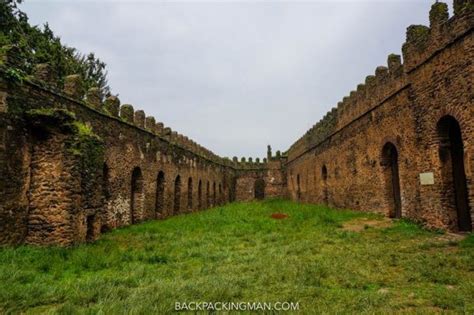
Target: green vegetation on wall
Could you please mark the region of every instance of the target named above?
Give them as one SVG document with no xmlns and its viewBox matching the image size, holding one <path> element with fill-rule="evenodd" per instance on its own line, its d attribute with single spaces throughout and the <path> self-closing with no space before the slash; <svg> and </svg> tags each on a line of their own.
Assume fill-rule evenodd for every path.
<svg viewBox="0 0 474 315">
<path fill-rule="evenodd" d="M 85 88 L 98 87 L 101 89 L 102 95 L 110 95 L 110 88 L 107 82 L 107 77 L 106 64 L 99 59 L 92 52 L 86 55 L 79 52 L 75 49 L 62 44 L 60 38 L 55 35 L 47 23 L 40 27 L 30 25 L 26 14 L 19 9 L 18 4 L 22 3 L 22 0 L 4 0 L 0 2 L 0 47 L 9 46 L 13 46 L 18 50 L 15 54 L 15 66 L 27 74 L 32 74 L 36 64 L 47 63 L 51 65 L 58 86 L 62 87 L 64 77 L 71 74 L 80 74 L 84 80 Z"/>
</svg>

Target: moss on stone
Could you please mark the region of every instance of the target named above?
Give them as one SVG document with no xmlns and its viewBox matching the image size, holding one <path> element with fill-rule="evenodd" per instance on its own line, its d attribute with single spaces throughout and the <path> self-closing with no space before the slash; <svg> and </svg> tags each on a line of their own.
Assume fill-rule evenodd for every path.
<svg viewBox="0 0 474 315">
<path fill-rule="evenodd" d="M 57 128 L 72 135 L 66 143 L 68 152 L 79 157 L 82 161 L 80 166 L 84 170 L 88 172 L 98 167 L 102 167 L 104 151 L 103 143 L 100 137 L 94 133 L 92 127 L 76 119 L 76 117 L 74 113 L 62 108 L 39 108 L 26 111 L 27 118 L 33 123 L 40 126 L 45 129 Z"/>
<path fill-rule="evenodd" d="M 429 13 L 429 18 L 431 26 L 432 25 L 437 23 L 438 22 L 443 22 L 448 20 L 449 18 L 448 7 L 446 3 L 438 2 L 437 2 L 433 4 Z"/>
<path fill-rule="evenodd" d="M 76 118 L 75 113 L 63 108 L 58 108 L 44 107 L 42 108 L 32 109 L 27 111 L 26 113 L 30 116 L 39 116 L 60 117 L 67 116 L 74 119 Z"/>
<path fill-rule="evenodd" d="M 426 26 L 422 25 L 410 25 L 407 29 L 407 42 L 410 42 L 414 44 L 419 50 L 423 50 L 425 48 L 429 38 L 430 34 L 430 28 Z"/>
<path fill-rule="evenodd" d="M 62 108 L 38 108 L 36 109 L 30 109 L 25 112 L 25 116 L 29 122 L 31 122 L 32 126 L 37 126 L 43 129 L 58 128 L 65 131 L 70 131 L 71 127 L 70 125 L 76 118 L 74 113 Z"/>
</svg>

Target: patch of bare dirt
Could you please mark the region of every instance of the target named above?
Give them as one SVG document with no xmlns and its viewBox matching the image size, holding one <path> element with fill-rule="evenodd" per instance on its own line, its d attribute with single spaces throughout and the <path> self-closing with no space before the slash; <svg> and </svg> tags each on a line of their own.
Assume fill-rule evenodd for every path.
<svg viewBox="0 0 474 315">
<path fill-rule="evenodd" d="M 370 219 L 359 218 L 359 219 L 350 220 L 350 221 L 344 223 L 342 229 L 348 231 L 355 232 L 359 232 L 369 228 L 386 228 L 392 226 L 392 220 L 388 218 L 382 218 L 378 220 Z"/>
<path fill-rule="evenodd" d="M 462 241 L 462 240 L 466 238 L 467 234 L 455 233 L 447 232 L 435 238 L 436 241 L 445 243 L 456 242 Z"/>
<path fill-rule="evenodd" d="M 284 213 L 273 213 L 271 216 L 271 218 L 276 219 L 283 219 L 288 218 L 288 215 Z"/>
</svg>

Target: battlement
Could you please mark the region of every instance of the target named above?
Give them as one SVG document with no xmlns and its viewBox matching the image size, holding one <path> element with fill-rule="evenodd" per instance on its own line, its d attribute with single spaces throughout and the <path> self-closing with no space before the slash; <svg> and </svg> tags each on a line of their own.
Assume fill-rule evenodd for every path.
<svg viewBox="0 0 474 315">
<path fill-rule="evenodd" d="M 179 147 L 194 154 L 195 155 L 223 166 L 244 170 L 262 169 L 266 169 L 267 165 L 267 161 L 279 161 L 282 157 L 280 151 L 277 151 L 275 156 L 270 156 L 262 160 L 242 157 L 240 160 L 235 156 L 232 160 L 226 157 L 221 157 L 215 153 L 169 127 L 165 126 L 163 122 L 157 122 L 156 118 L 152 116 L 147 116 L 143 110 L 138 110 L 131 104 L 121 104 L 119 97 L 112 95 L 104 98 L 99 89 L 95 87 L 85 91 L 82 78 L 78 75 L 69 75 L 64 78 L 64 85 L 62 89 L 52 83 L 54 76 L 51 72 L 51 67 L 47 64 L 39 64 L 35 66 L 33 75 L 24 78 L 24 82 L 29 83 L 75 101 L 76 103 L 113 118 L 122 123 L 124 123 L 149 132 L 174 146 Z M 4 55 L 3 59 L 5 65 L 14 67 L 17 61 L 13 57 L 15 54 L 15 47 L 6 47 L 3 49 Z M 7 71 L 4 66 L 0 71 Z"/>
<path fill-rule="evenodd" d="M 321 144 L 333 134 L 339 131 L 362 115 L 366 114 L 405 87 L 409 84 L 408 76 L 411 71 L 420 66 L 432 56 L 455 40 L 471 32 L 474 26 L 474 3 L 469 0 L 454 0 L 454 16 L 449 18 L 447 3 L 437 2 L 432 5 L 430 12 L 430 27 L 421 25 L 412 25 L 407 28 L 406 42 L 402 46 L 403 64 L 401 55 L 391 54 L 387 57 L 387 66 L 377 66 L 374 74 L 366 77 L 364 83 L 360 84 L 346 96 L 329 112 L 290 147 L 289 152 L 289 161 L 302 154 L 311 148 Z"/>
<path fill-rule="evenodd" d="M 99 89 L 94 87 L 84 91 L 82 78 L 78 75 L 69 75 L 64 78 L 64 85 L 62 89 L 52 84 L 54 76 L 51 71 L 51 67 L 47 64 L 39 64 L 35 66 L 33 75 L 21 78 L 23 83 L 31 84 L 43 89 L 74 101 L 76 104 L 81 105 L 98 112 L 106 116 L 116 119 L 118 122 L 127 124 L 148 132 L 173 145 L 190 152 L 195 155 L 204 159 L 220 165 L 235 168 L 262 167 L 260 161 L 245 163 L 236 163 L 229 159 L 221 157 L 196 142 L 164 125 L 163 122 L 157 122 L 156 118 L 152 116 L 147 116 L 143 110 L 136 110 L 132 104 L 121 104 L 119 97 L 112 95 L 104 98 Z M 1 58 L 0 71 L 4 76 L 8 76 L 8 71 L 13 70 L 18 61 L 15 58 L 15 47 L 5 47 L 0 51 L 3 52 Z"/>
<path fill-rule="evenodd" d="M 402 46 L 402 50 L 406 73 L 410 72 L 421 65 L 442 49 L 458 38 L 463 36 L 471 32 L 474 26 L 474 4 L 472 0 L 453 0 L 454 15 L 450 18 L 449 16 L 447 3 L 437 2 L 433 4 L 429 13 L 429 19 L 430 23 L 429 27 L 422 25 L 412 25 L 407 28 L 406 41 Z"/>
<path fill-rule="evenodd" d="M 17 46 L 0 47 L 0 232 L 0 244 L 70 245 L 95 240 L 102 232 L 122 226 L 218 206 L 227 202 L 288 197 L 298 201 L 323 203 L 337 207 L 384 213 L 392 217 L 406 217 L 424 222 L 436 228 L 461 229 L 474 228 L 460 213 L 474 207 L 474 191 L 470 157 L 474 156 L 473 148 L 472 79 L 474 4 L 472 0 L 454 0 L 454 17 L 449 17 L 446 3 L 435 2 L 430 11 L 430 26 L 411 25 L 407 30 L 407 39 L 402 48 L 402 55 L 389 54 L 386 65 L 379 67 L 313 126 L 285 152 L 273 152 L 268 145 L 266 158 L 223 158 L 130 104 L 122 104 L 117 96 L 104 96 L 99 88 L 86 89 L 82 77 L 74 74 L 58 79 L 48 64 L 35 65 L 30 76 L 18 69 L 32 70 L 19 56 Z M 454 193 L 469 191 L 470 204 L 459 208 Z M 455 164 L 468 166 L 466 174 L 455 174 L 450 167 Z M 465 182 L 465 188 L 452 187 Z"/>
<path fill-rule="evenodd" d="M 276 151 L 275 155 L 272 155 L 270 146 L 268 146 L 267 157 L 260 160 L 260 158 L 255 158 L 255 160 L 251 157 L 248 158 L 244 157 L 239 158 L 235 156 L 233 157 L 231 162 L 236 169 L 245 170 L 264 170 L 269 168 L 271 164 L 280 163 L 284 163 L 286 160 L 286 155 L 281 153 L 280 150 Z"/>
</svg>

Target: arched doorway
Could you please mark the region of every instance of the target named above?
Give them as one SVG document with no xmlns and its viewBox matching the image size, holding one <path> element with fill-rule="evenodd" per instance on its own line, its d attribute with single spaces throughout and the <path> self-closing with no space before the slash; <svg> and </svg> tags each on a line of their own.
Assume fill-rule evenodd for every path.
<svg viewBox="0 0 474 315">
<path fill-rule="evenodd" d="M 235 201 L 236 189 L 237 182 L 236 177 L 232 177 L 230 184 L 229 193 L 229 200 L 227 201 L 231 202 Z"/>
<path fill-rule="evenodd" d="M 143 214 L 144 194 L 143 179 L 141 170 L 139 167 L 135 167 L 132 173 L 131 188 L 131 224 L 135 223 L 141 220 Z"/>
<path fill-rule="evenodd" d="M 254 184 L 254 195 L 255 199 L 261 200 L 265 198 L 265 183 L 264 179 L 260 178 L 256 180 Z"/>
<path fill-rule="evenodd" d="M 441 170 L 444 186 L 443 193 L 447 196 L 450 203 L 449 208 L 455 208 L 457 218 L 457 224 L 460 231 L 472 231 L 472 224 L 469 203 L 469 199 L 467 185 L 464 162 L 464 146 L 460 126 L 457 120 L 451 116 L 444 116 L 438 122 L 437 129 L 439 140 L 439 153 L 441 164 Z"/>
<path fill-rule="evenodd" d="M 220 205 L 222 204 L 222 185 L 223 184 L 219 183 L 218 188 L 218 199 L 217 204 Z"/>
<path fill-rule="evenodd" d="M 198 185 L 198 209 L 201 209 L 202 207 L 202 182 L 203 181 L 199 180 Z"/>
<path fill-rule="evenodd" d="M 180 210 L 181 190 L 181 180 L 180 175 L 177 175 L 175 180 L 174 187 L 174 197 L 173 210 L 173 214 L 175 214 L 179 212 Z"/>
<path fill-rule="evenodd" d="M 301 193 L 300 180 L 300 176 L 301 175 L 297 174 L 297 189 L 296 193 L 297 197 L 297 201 L 300 201 L 301 199 Z"/>
<path fill-rule="evenodd" d="M 163 214 L 164 206 L 164 198 L 165 192 L 164 194 L 165 186 L 165 176 L 164 172 L 160 171 L 157 176 L 156 189 L 156 190 L 155 211 L 157 216 L 159 216 Z"/>
<path fill-rule="evenodd" d="M 323 201 L 323 203 L 327 205 L 329 202 L 327 179 L 328 179 L 328 171 L 326 165 L 323 165 L 322 168 L 321 172 L 322 182 Z"/>
<path fill-rule="evenodd" d="M 216 184 L 217 183 L 213 182 L 212 191 L 212 206 L 216 206 Z"/>
<path fill-rule="evenodd" d="M 382 162 L 381 164 L 383 168 L 385 180 L 385 187 L 387 199 L 388 204 L 389 216 L 393 218 L 401 218 L 402 214 L 401 203 L 401 195 L 400 188 L 399 169 L 398 162 L 399 158 L 398 156 L 398 152 L 394 144 L 388 141 L 382 148 Z"/>
<path fill-rule="evenodd" d="M 193 187 L 192 178 L 190 177 L 188 178 L 187 193 L 187 206 L 188 210 L 191 210 L 193 206 Z"/>
<path fill-rule="evenodd" d="M 211 205 L 210 194 L 210 183 L 211 182 L 207 181 L 206 186 L 206 206 L 208 209 Z"/>
</svg>

